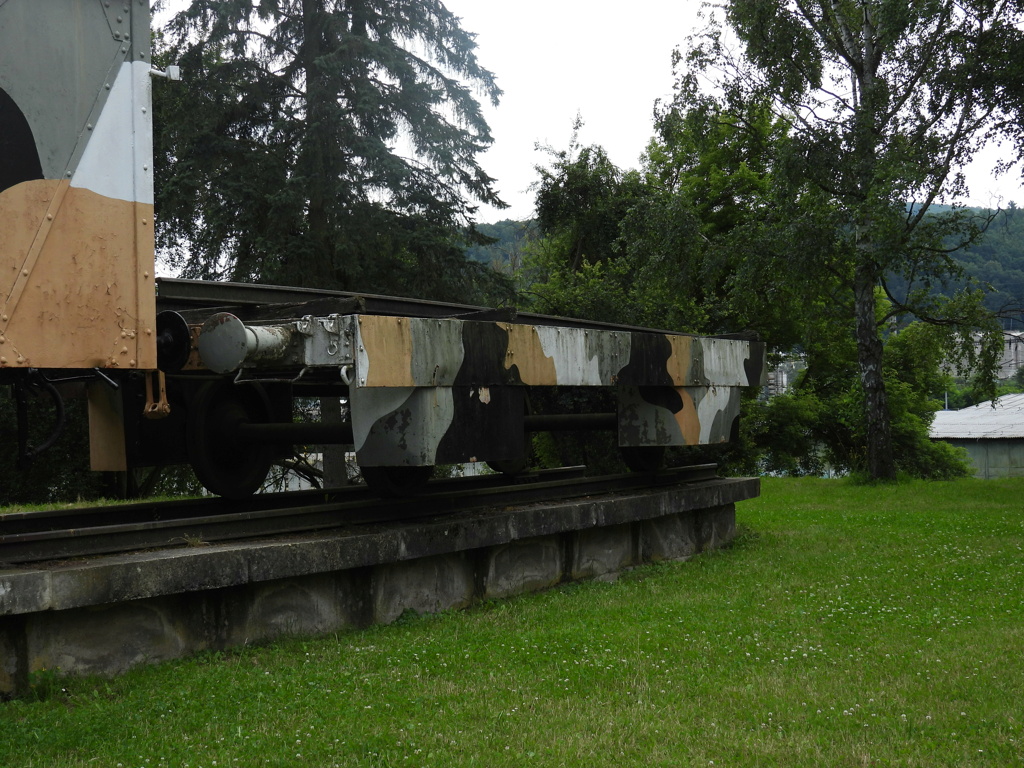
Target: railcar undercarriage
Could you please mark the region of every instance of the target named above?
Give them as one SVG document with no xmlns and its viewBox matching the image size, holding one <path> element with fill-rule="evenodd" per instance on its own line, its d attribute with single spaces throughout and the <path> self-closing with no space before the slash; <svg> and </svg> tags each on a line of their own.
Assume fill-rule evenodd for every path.
<svg viewBox="0 0 1024 768">
<path fill-rule="evenodd" d="M 170 74 L 152 67 L 149 4 L 75 0 L 0 0 L 0 383 L 14 384 L 19 406 L 18 448 L 26 462 L 44 450 L 61 428 L 64 389 L 85 387 L 89 404 L 91 467 L 122 472 L 139 467 L 188 462 L 210 491 L 234 498 L 258 490 L 271 464 L 303 443 L 351 445 L 366 479 L 388 492 L 408 492 L 438 464 L 485 461 L 507 473 L 523 468 L 527 430 L 613 429 L 631 464 L 652 467 L 665 446 L 725 442 L 736 432 L 741 388 L 762 383 L 764 346 L 743 339 L 708 338 L 420 300 L 235 284 L 155 278 L 151 78 Z M 604 388 L 615 391 L 615 413 L 533 413 L 528 406 L 530 391 L 553 387 Z M 346 401 L 350 419 L 294 424 L 292 402 L 301 396 Z M 47 437 L 30 445 L 23 403 L 33 392 L 51 400 L 55 419 Z"/>
</svg>

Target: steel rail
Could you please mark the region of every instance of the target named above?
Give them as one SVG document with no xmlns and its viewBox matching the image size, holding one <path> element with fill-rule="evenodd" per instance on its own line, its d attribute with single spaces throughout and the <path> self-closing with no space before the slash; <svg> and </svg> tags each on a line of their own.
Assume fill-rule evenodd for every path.
<svg viewBox="0 0 1024 768">
<path fill-rule="evenodd" d="M 160 277 L 157 281 L 157 308 L 185 312 L 202 309 L 229 310 L 234 307 L 253 308 L 291 303 L 299 304 L 334 299 L 357 303 L 359 308 L 350 307 L 342 313 L 434 318 L 493 319 L 540 325 L 628 332 L 633 331 L 679 335 L 693 335 L 667 330 L 522 312 L 455 303 L 446 303 L 409 298 L 316 289 Z"/>
<path fill-rule="evenodd" d="M 717 478 L 716 465 L 708 464 L 656 472 L 581 478 L 578 469 L 537 473 L 509 485 L 509 479 L 497 475 L 451 481 L 431 481 L 423 494 L 403 499 L 378 499 L 361 487 L 257 496 L 244 503 L 207 499 L 0 515 L 0 565 L 72 559 L 144 549 L 196 545 L 384 523 L 479 510 L 685 484 Z"/>
</svg>

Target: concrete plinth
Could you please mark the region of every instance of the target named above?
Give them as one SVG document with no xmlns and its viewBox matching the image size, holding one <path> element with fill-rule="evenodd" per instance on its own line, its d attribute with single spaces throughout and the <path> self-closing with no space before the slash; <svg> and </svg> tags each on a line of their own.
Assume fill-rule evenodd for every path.
<svg viewBox="0 0 1024 768">
<path fill-rule="evenodd" d="M 540 590 L 573 579 L 612 578 L 624 569 L 646 562 L 685 558 L 727 544 L 735 535 L 735 502 L 755 497 L 760 487 L 757 479 L 718 479 L 687 485 L 606 498 L 453 515 L 430 520 L 336 530 L 316 535 L 95 558 L 79 562 L 0 570 L 0 695 L 11 695 L 24 688 L 32 672 L 55 669 L 65 674 L 117 674 L 136 665 L 163 661 L 199 651 L 265 641 L 287 635 L 316 635 L 394 621 L 406 612 L 426 613 L 461 608 L 476 602 Z"/>
</svg>

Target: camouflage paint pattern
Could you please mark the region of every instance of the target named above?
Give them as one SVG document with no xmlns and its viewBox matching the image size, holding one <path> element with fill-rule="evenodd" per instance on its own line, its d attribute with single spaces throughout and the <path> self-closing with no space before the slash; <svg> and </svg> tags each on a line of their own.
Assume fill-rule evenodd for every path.
<svg viewBox="0 0 1024 768">
<path fill-rule="evenodd" d="M 503 460 L 522 455 L 524 400 L 517 393 L 527 386 L 613 386 L 619 393 L 619 444 L 623 446 L 673 446 L 727 442 L 737 434 L 741 387 L 764 384 L 764 345 L 756 342 L 667 334 L 437 319 L 398 318 L 363 315 L 350 317 L 355 339 L 350 391 L 356 450 L 362 465 L 412 465 L 474 460 Z"/>
<path fill-rule="evenodd" d="M 149 0 L 0 0 L 0 368 L 155 370 L 156 366 Z M 669 334 L 448 319 L 336 315 L 324 318 L 306 317 L 267 331 L 282 342 L 240 368 L 335 369 L 349 385 L 359 463 L 370 465 L 419 465 L 458 461 L 515 459 L 523 454 L 525 387 L 537 386 L 616 387 L 619 393 L 619 439 L 622 446 L 679 445 L 722 441 L 735 432 L 740 387 L 763 383 L 764 345 L 740 341 Z M 123 415 L 91 397 L 94 446 L 94 468 L 124 468 Z"/>
<path fill-rule="evenodd" d="M 149 4 L 138 0 L 5 0 L 0 3 L 0 368 L 92 368 L 151 369 L 156 368 L 151 111 L 150 107 Z"/>
<path fill-rule="evenodd" d="M 623 446 L 695 445 L 728 441 L 736 435 L 741 387 L 764 384 L 764 344 L 754 342 L 651 332 L 575 328 L 521 323 L 363 315 L 334 315 L 254 328 L 251 335 L 273 334 L 285 340 L 274 355 L 252 354 L 227 368 L 214 354 L 199 363 L 219 372 L 246 368 L 338 369 L 349 386 L 355 445 L 360 464 L 371 466 L 412 466 L 480 460 L 505 461 L 523 456 L 526 387 L 615 387 L 619 394 L 619 443 Z M 199 352 L 208 347 L 203 338 L 228 322 L 222 314 L 216 323 L 208 320 L 199 336 Z M 233 327 L 241 322 L 227 315 Z"/>
<path fill-rule="evenodd" d="M 357 315 L 355 370 L 356 385 L 370 387 L 405 387 L 452 386 L 458 381 L 480 385 L 575 386 L 755 386 L 763 382 L 763 345 L 739 340 L 643 332 L 615 331 L 520 324 Z"/>
</svg>

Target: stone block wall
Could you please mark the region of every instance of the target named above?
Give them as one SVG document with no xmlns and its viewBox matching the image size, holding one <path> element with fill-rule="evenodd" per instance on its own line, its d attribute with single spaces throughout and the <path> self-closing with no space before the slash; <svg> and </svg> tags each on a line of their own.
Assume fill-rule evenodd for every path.
<svg viewBox="0 0 1024 768">
<path fill-rule="evenodd" d="M 193 568 L 188 568 L 189 552 L 140 554 L 112 560 L 83 571 L 78 582 L 65 570 L 45 578 L 38 573 L 25 573 L 23 581 L 45 609 L 24 611 L 26 598 L 9 602 L 7 615 L 0 614 L 0 696 L 23 689 L 31 672 L 56 669 L 65 674 L 117 674 L 140 664 L 157 663 L 200 651 L 268 641 L 285 636 L 311 636 L 393 622 L 407 612 L 422 614 L 463 608 L 478 602 L 542 590 L 572 580 L 613 578 L 625 569 L 649 562 L 684 559 L 727 544 L 735 536 L 735 506 L 732 502 L 622 522 L 606 510 L 599 515 L 614 522 L 544 532 L 545 525 L 531 525 L 528 536 L 518 538 L 490 519 L 481 524 L 491 540 L 483 543 L 472 524 L 434 526 L 426 538 L 417 538 L 416 523 L 392 534 L 404 544 L 353 542 L 359 558 L 346 551 L 346 540 L 321 537 L 309 542 L 308 572 L 300 572 L 302 544 L 292 541 L 275 548 L 262 543 L 205 548 L 192 556 Z M 431 542 L 430 549 L 402 560 L 394 553 L 409 551 L 409 541 Z M 162 559 L 147 570 L 140 558 Z M 158 573 L 170 574 L 168 583 L 160 587 Z M 17 584 L 0 571 L 0 584 Z M 282 553 L 275 573 L 273 551 Z M 98 585 L 98 574 L 111 577 Z M 134 584 L 125 574 L 140 576 Z M 92 590 L 99 599 L 85 597 Z"/>
</svg>

